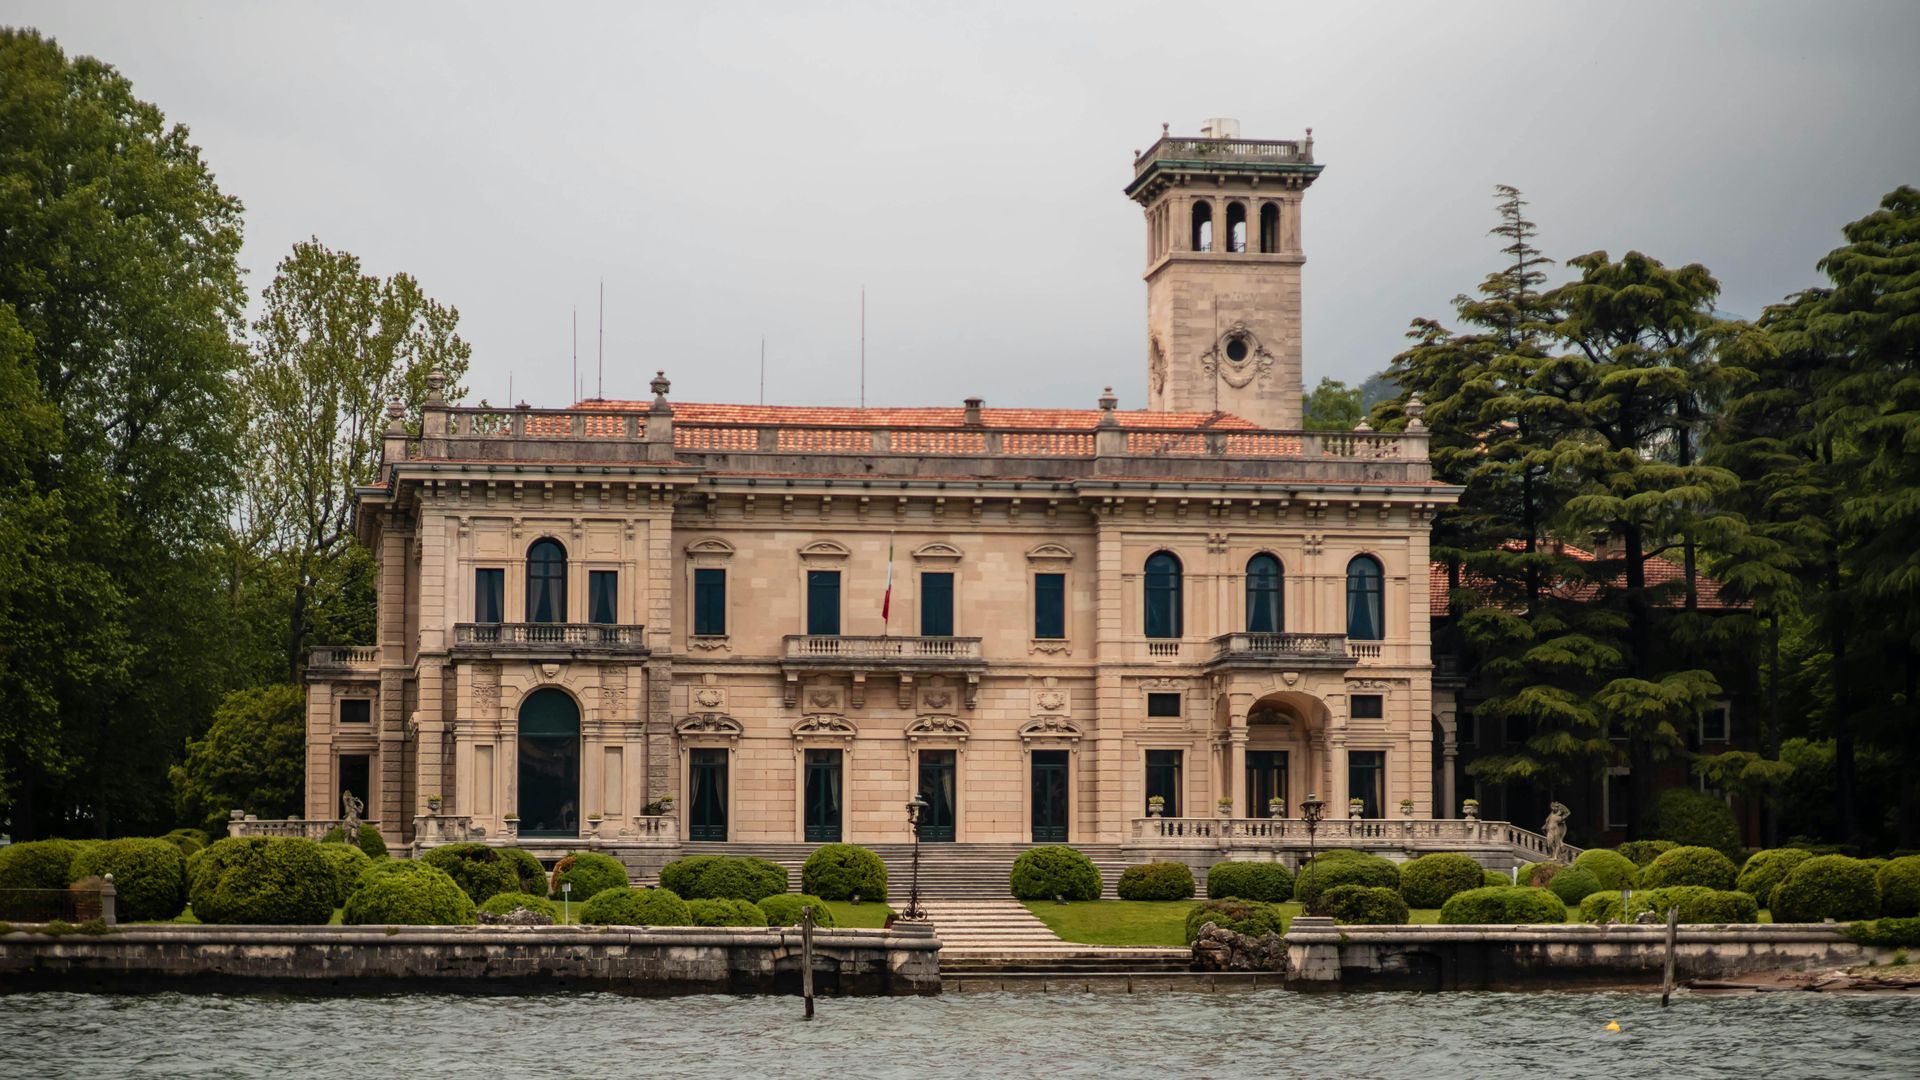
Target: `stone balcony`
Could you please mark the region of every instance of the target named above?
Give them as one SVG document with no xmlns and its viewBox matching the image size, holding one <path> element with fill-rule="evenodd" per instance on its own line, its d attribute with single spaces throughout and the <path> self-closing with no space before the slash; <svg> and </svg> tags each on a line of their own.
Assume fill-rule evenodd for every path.
<svg viewBox="0 0 1920 1080">
<path fill-rule="evenodd" d="M 584 623 L 461 623 L 454 626 L 453 655 L 468 658 L 624 658 L 640 660 L 649 656 L 644 625 Z"/>
<path fill-rule="evenodd" d="M 307 671 L 309 678 L 333 678 L 352 675 L 363 676 L 377 674 L 379 663 L 378 646 L 317 646 L 309 649 Z"/>
<path fill-rule="evenodd" d="M 987 668 L 980 637 L 863 636 L 843 635 L 789 635 L 784 637 L 781 664 L 786 677 L 786 706 L 791 707 L 797 702 L 800 677 L 814 673 L 846 674 L 853 677 L 853 703 L 856 708 L 863 706 L 866 677 L 876 674 L 898 677 L 901 708 L 908 708 L 915 679 L 935 675 L 953 675 L 964 679 L 965 706 L 974 707 L 980 676 Z"/>
<path fill-rule="evenodd" d="M 1309 669 L 1345 670 L 1357 664 L 1356 652 L 1351 648 L 1345 635 L 1335 634 L 1235 632 L 1212 638 L 1213 654 L 1206 662 L 1208 670 L 1233 669 L 1259 670 L 1285 668 L 1290 670 Z M 1377 643 L 1364 643 L 1363 648 L 1370 647 L 1374 656 L 1379 656 Z"/>
</svg>

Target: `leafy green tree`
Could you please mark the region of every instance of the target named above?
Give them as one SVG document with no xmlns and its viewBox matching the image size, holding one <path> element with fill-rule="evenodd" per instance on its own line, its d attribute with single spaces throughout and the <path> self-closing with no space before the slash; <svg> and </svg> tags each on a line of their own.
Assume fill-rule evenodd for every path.
<svg viewBox="0 0 1920 1080">
<path fill-rule="evenodd" d="M 300 813 L 303 806 L 303 774 L 305 758 L 305 692 L 298 685 L 277 685 L 231 692 L 221 703 L 205 736 L 188 743 L 185 761 L 172 767 L 171 776 L 180 820 L 190 821 L 216 835 L 224 832 L 229 809 L 241 809 L 265 817 L 284 817 Z"/>
<path fill-rule="evenodd" d="M 1314 389 L 1303 397 L 1303 428 L 1312 431 L 1351 431 L 1363 417 L 1361 388 L 1349 388 L 1343 382 L 1324 376 Z"/>
</svg>

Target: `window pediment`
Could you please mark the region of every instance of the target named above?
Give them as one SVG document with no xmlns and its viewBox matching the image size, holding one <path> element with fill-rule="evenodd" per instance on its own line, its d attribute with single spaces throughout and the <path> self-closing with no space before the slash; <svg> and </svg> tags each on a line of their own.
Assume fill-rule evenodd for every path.
<svg viewBox="0 0 1920 1080">
<path fill-rule="evenodd" d="M 804 560 L 820 561 L 835 560 L 844 560 L 851 556 L 851 550 L 844 545 L 832 540 L 820 539 L 807 544 L 798 549 L 799 556 Z"/>
<path fill-rule="evenodd" d="M 1074 558 L 1074 552 L 1065 546 L 1054 542 L 1045 542 L 1027 551 L 1026 558 L 1032 563 L 1054 563 L 1070 561 Z"/>
<path fill-rule="evenodd" d="M 946 562 L 950 563 L 959 561 L 963 556 L 962 551 L 953 545 L 941 542 L 931 542 L 913 551 L 912 556 L 916 561 Z"/>
<path fill-rule="evenodd" d="M 685 553 L 691 558 L 729 558 L 735 554 L 736 550 L 734 546 L 723 539 L 710 537 L 690 543 L 685 547 Z"/>
</svg>

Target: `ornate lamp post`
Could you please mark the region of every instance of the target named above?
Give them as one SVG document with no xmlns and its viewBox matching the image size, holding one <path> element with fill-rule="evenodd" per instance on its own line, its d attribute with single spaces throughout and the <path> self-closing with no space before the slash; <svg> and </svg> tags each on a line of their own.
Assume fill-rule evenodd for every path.
<svg viewBox="0 0 1920 1080">
<path fill-rule="evenodd" d="M 1317 852 L 1315 839 L 1318 826 L 1324 815 L 1326 804 L 1315 794 L 1310 793 L 1301 803 L 1299 809 L 1308 834 L 1309 842 L 1309 857 L 1307 865 L 1309 884 L 1305 891 L 1308 896 L 1314 895 L 1311 887 L 1314 863 Z"/>
<path fill-rule="evenodd" d="M 920 851 L 920 825 L 923 813 L 928 806 L 924 798 L 916 794 L 913 800 L 906 804 L 906 809 L 913 842 L 911 880 L 909 902 L 903 917 L 910 920 L 925 919 L 925 914 L 920 905 L 920 897 L 918 883 L 918 871 Z"/>
</svg>

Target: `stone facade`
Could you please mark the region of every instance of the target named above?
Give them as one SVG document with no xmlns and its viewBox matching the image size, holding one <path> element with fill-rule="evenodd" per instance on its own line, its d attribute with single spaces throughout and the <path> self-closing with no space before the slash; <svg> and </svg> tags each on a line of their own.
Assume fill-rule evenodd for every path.
<svg viewBox="0 0 1920 1080">
<path fill-rule="evenodd" d="M 919 793 L 933 803 L 931 841 L 1119 843 L 1196 818 L 1262 820 L 1319 793 L 1337 818 L 1363 793 L 1369 817 L 1435 816 L 1427 538 L 1432 514 L 1458 492 L 1432 482 L 1420 423 L 1403 434 L 1297 432 L 1299 401 L 1298 193 L 1310 178 L 1310 144 L 1214 140 L 1236 154 L 1267 147 L 1290 164 L 1274 180 L 1286 253 L 1227 265 L 1164 258 L 1149 275 L 1149 321 L 1182 358 L 1144 411 L 1121 411 L 1109 391 L 1096 409 L 823 409 L 670 403 L 664 375 L 651 402 L 586 401 L 564 410 L 452 408 L 433 393 L 415 427 L 393 406 L 381 476 L 359 494 L 359 532 L 380 565 L 378 645 L 316 650 L 309 671 L 308 816 L 337 818 L 342 778 L 367 774 L 368 811 L 393 841 L 409 840 L 429 806 L 495 838 L 527 826 L 536 789 L 548 839 L 891 842 L 908 839 L 903 805 Z M 1194 290 L 1210 290 L 1265 351 L 1213 363 L 1222 406 L 1199 400 Z M 1164 139 L 1135 168 L 1150 227 L 1196 180 L 1159 181 Z M 1245 189 L 1268 191 L 1258 169 Z"/>
</svg>

